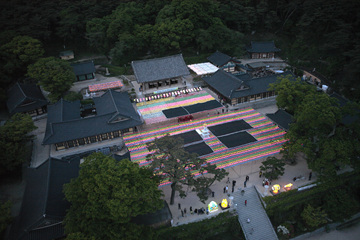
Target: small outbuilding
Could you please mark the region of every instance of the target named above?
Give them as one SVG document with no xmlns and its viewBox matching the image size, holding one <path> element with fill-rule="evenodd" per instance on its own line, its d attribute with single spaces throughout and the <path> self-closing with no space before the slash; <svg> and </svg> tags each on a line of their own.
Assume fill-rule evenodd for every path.
<svg viewBox="0 0 360 240">
<path fill-rule="evenodd" d="M 74 59 L 74 52 L 71 50 L 68 50 L 60 52 L 59 57 L 61 58 L 59 59 L 65 60 L 69 60 Z"/>
<path fill-rule="evenodd" d="M 71 64 L 72 69 L 73 67 L 73 72 L 75 73 L 76 77 L 76 81 L 80 81 L 89 80 L 95 79 L 95 74 L 96 70 L 93 61 L 86 61 L 88 62 L 75 63 Z"/>
</svg>

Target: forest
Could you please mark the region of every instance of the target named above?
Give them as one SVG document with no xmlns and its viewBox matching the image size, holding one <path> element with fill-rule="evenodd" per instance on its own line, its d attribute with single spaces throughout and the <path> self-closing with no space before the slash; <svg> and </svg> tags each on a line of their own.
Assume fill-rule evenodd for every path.
<svg viewBox="0 0 360 240">
<path fill-rule="evenodd" d="M 353 100 L 358 100 L 360 96 L 360 83 L 359 79 L 360 63 L 360 29 L 360 2 L 356 0 L 339 1 L 331 0 L 246 0 L 242 1 L 230 0 L 133 0 L 72 0 L 27 1 L 21 0 L 0 2 L 1 43 L 0 60 L 1 85 L 0 94 L 2 102 L 6 99 L 6 89 L 16 81 L 28 78 L 26 67 L 41 57 L 57 56 L 64 48 L 73 50 L 77 53 L 85 52 L 104 55 L 115 65 L 127 64 L 133 60 L 181 53 L 185 56 L 208 54 L 218 50 L 234 57 L 242 57 L 245 53 L 245 46 L 253 40 L 273 40 L 281 50 L 281 57 L 296 69 L 303 67 L 314 68 L 328 78 L 332 88 Z M 26 40 L 14 42 L 14 37 L 31 38 Z"/>
</svg>

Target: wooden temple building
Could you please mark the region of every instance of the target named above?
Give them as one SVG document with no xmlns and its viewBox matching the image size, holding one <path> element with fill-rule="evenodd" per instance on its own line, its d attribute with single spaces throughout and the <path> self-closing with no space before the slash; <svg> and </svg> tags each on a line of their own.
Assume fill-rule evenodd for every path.
<svg viewBox="0 0 360 240">
<path fill-rule="evenodd" d="M 159 89 L 166 91 L 167 88 L 171 91 L 183 84 L 185 80 L 184 77 L 190 75 L 188 68 L 183 58 L 182 54 L 178 54 L 161 58 L 151 59 L 146 60 L 132 61 L 132 66 L 136 80 L 140 86 L 140 91 L 152 90 L 155 92 Z"/>
<path fill-rule="evenodd" d="M 295 80 L 295 78 L 291 72 L 287 72 L 280 74 L 275 74 L 263 77 L 256 78 L 252 78 L 249 74 L 238 75 L 234 75 L 230 73 L 226 72 L 222 70 L 218 70 L 216 73 L 209 77 L 204 77 L 203 79 L 208 85 L 211 90 L 215 92 L 222 101 L 232 105 L 240 104 L 259 100 L 273 97 L 275 96 L 275 92 L 269 89 L 270 84 L 276 82 L 279 76 L 283 76 L 290 75 L 293 80 Z"/>
<path fill-rule="evenodd" d="M 136 127 L 143 123 L 142 119 L 133 107 L 129 99 L 129 95 L 125 92 L 117 92 L 113 90 L 108 90 L 105 94 L 100 97 L 93 98 L 94 104 L 86 105 L 82 105 L 79 101 L 69 102 L 62 99 L 58 102 L 48 107 L 48 114 L 47 125 L 43 144 L 49 145 L 54 144 L 57 150 L 66 149 L 120 137 L 130 132 L 136 131 Z"/>
<path fill-rule="evenodd" d="M 9 88 L 7 93 L 8 97 L 6 104 L 10 115 L 17 113 L 26 113 L 30 115 L 30 116 L 34 116 L 41 115 L 47 112 L 47 106 L 48 102 L 42 93 L 41 89 L 35 84 L 26 84 L 17 82 L 16 84 Z"/>
<path fill-rule="evenodd" d="M 280 50 L 280 49 L 276 47 L 274 41 L 259 41 L 261 42 L 252 41 L 249 47 L 247 47 L 247 51 L 251 59 L 259 59 L 274 58 L 276 53 L 281 51 Z"/>
<path fill-rule="evenodd" d="M 86 61 L 88 62 L 72 63 L 71 66 L 73 69 L 73 71 L 76 76 L 76 81 L 80 81 L 89 80 L 95 79 L 95 74 L 96 70 L 93 61 Z"/>
<path fill-rule="evenodd" d="M 237 61 L 231 57 L 225 54 L 218 51 L 215 52 L 206 59 L 208 60 L 214 65 L 219 68 L 222 69 L 227 72 L 235 72 L 236 68 Z"/>
</svg>

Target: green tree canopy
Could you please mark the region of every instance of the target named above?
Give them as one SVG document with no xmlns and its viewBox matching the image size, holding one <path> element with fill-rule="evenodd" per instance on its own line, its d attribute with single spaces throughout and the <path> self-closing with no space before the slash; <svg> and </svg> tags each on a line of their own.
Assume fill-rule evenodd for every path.
<svg viewBox="0 0 360 240">
<path fill-rule="evenodd" d="M 142 168 L 128 160 L 117 161 L 113 158 L 99 153 L 95 153 L 85 158 L 82 164 L 78 178 L 72 179 L 70 183 L 64 185 L 64 191 L 66 199 L 72 204 L 65 218 L 65 227 L 66 233 L 73 233 L 80 232 L 89 238 L 93 237 L 97 239 L 140 239 L 143 234 L 148 234 L 149 229 L 129 222 L 133 217 L 143 214 L 153 212 L 159 209 L 163 206 L 163 202 L 160 198 L 162 194 L 158 187 L 159 181 L 148 169 Z"/>
<path fill-rule="evenodd" d="M 167 135 L 161 138 L 155 138 L 154 142 L 147 143 L 147 148 L 151 153 L 147 155 L 147 160 L 151 161 L 150 168 L 155 174 L 164 179 L 168 179 L 171 183 L 171 194 L 170 205 L 174 204 L 175 191 L 179 191 L 181 197 L 186 197 L 185 192 L 182 188 L 183 185 L 195 186 L 194 190 L 196 191 L 201 201 L 205 201 L 207 197 L 205 193 L 213 182 L 222 180 L 228 173 L 223 169 L 216 169 L 216 165 L 211 165 L 206 162 L 206 159 L 199 158 L 197 154 L 185 151 L 183 147 L 184 143 L 182 138 L 178 138 Z M 201 176 L 196 179 L 195 175 L 198 171 Z M 205 173 L 209 173 L 210 176 L 204 176 Z"/>
<path fill-rule="evenodd" d="M 296 81 L 292 81 L 293 76 L 289 75 L 285 76 L 279 76 L 276 83 L 270 85 L 270 90 L 274 90 L 277 95 L 276 99 L 276 103 L 279 108 L 286 109 L 289 113 L 294 114 L 307 95 L 316 93 L 316 88 L 313 86 L 306 83 L 302 81 L 298 78 Z"/>
<path fill-rule="evenodd" d="M 274 180 L 283 175 L 284 173 L 285 167 L 284 169 L 285 164 L 284 160 L 276 158 L 277 157 L 269 157 L 264 161 L 263 161 L 261 167 L 260 165 L 260 169 L 263 173 L 263 174 L 266 178 Z"/>
<path fill-rule="evenodd" d="M 328 95 L 322 92 L 317 92 L 313 86 L 310 86 L 298 80 L 291 83 L 288 78 L 282 78 L 281 81 L 271 86 L 277 93 L 277 105 L 281 108 L 288 110 L 294 114 L 294 120 L 285 136 L 288 140 L 284 145 L 284 157 L 290 158 L 294 158 L 295 154 L 299 152 L 305 153 L 308 165 L 308 167 L 317 172 L 325 179 L 334 179 L 336 176 L 336 169 L 342 166 L 351 164 L 354 167 L 358 166 L 356 159 L 359 153 L 360 146 L 359 141 L 359 132 L 356 124 L 349 126 L 343 124 L 342 119 L 350 112 L 354 113 L 358 111 L 356 106 L 340 108 L 335 98 L 332 98 Z"/>
<path fill-rule="evenodd" d="M 15 171 L 27 160 L 26 158 L 28 151 L 26 144 L 34 137 L 28 133 L 36 129 L 33 122 L 31 117 L 26 114 L 17 113 L 10 118 L 3 126 L 0 126 L 0 150 L 2 154 L 0 156 L 0 175 Z"/>
<path fill-rule="evenodd" d="M 320 208 L 321 207 L 316 208 L 312 207 L 310 204 L 306 206 L 301 214 L 301 216 L 306 223 L 306 224 L 312 228 L 315 228 L 323 224 L 327 223 L 327 215 L 325 211 Z"/>
<path fill-rule="evenodd" d="M 11 209 L 12 203 L 9 201 L 8 201 L 4 203 L 0 202 L 0 236 L 4 236 L 3 235 L 8 226 L 12 221 L 13 219 L 11 215 Z"/>
<path fill-rule="evenodd" d="M 52 57 L 42 58 L 33 64 L 28 67 L 28 76 L 29 76 L 39 82 L 37 83 L 42 86 L 44 90 L 50 92 L 49 97 L 52 102 L 56 102 L 58 100 L 70 89 L 73 84 L 75 80 L 75 75 L 69 63 L 63 60 Z"/>
<path fill-rule="evenodd" d="M 21 77 L 26 73 L 26 69 L 28 65 L 33 63 L 43 56 L 45 51 L 44 50 L 41 42 L 38 40 L 28 36 L 16 36 L 9 42 L 5 44 L 0 47 L 1 61 L 4 74 L 5 73 L 10 77 L 15 79 Z"/>
</svg>

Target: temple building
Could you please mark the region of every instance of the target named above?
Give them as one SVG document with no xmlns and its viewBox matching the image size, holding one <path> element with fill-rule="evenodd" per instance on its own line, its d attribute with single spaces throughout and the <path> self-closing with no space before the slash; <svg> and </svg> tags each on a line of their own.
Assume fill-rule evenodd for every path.
<svg viewBox="0 0 360 240">
<path fill-rule="evenodd" d="M 140 91 L 146 92 L 146 91 L 150 90 L 154 92 L 161 91 L 168 91 L 177 90 L 179 87 L 184 86 L 185 76 L 191 75 L 183 58 L 182 53 L 177 55 L 169 56 L 161 58 L 151 59 L 146 60 L 132 61 L 132 66 L 137 83 L 140 85 Z"/>
<path fill-rule="evenodd" d="M 253 78 L 247 74 L 239 75 L 235 75 L 226 72 L 222 70 L 218 70 L 216 73 L 209 77 L 204 77 L 203 79 L 208 85 L 211 90 L 215 92 L 222 101 L 227 103 L 233 105 L 250 102 L 273 97 L 275 96 L 275 92 L 269 89 L 271 83 L 275 83 L 280 75 L 281 76 L 291 75 L 292 79 L 296 80 L 295 79 L 291 72 L 287 72 L 280 74 L 275 74 L 263 77 Z"/>
<path fill-rule="evenodd" d="M 10 88 L 9 87 L 7 94 L 8 94 L 8 98 L 6 103 L 9 113 L 12 115 L 16 113 L 26 113 L 31 116 L 35 116 L 43 114 L 47 112 L 47 106 L 48 102 L 43 95 L 40 88 L 35 84 L 26 84 L 18 82 Z"/>
<path fill-rule="evenodd" d="M 249 57 L 253 59 L 273 58 L 274 58 L 276 53 L 281 51 L 280 50 L 280 49 L 276 47 L 274 41 L 263 41 L 259 42 L 251 41 L 251 43 L 249 47 L 247 47 L 247 52 L 249 53 Z"/>
<path fill-rule="evenodd" d="M 125 92 L 117 92 L 113 90 L 108 90 L 105 94 L 99 97 L 93 98 L 93 104 L 82 105 L 79 100 L 73 102 L 69 102 L 62 99 L 58 102 L 48 107 L 48 116 L 46 129 L 43 144 L 50 145 L 54 143 L 56 151 L 108 140 L 120 137 L 128 133 L 136 131 L 137 126 L 142 125 L 143 121 L 132 105 L 129 99 L 129 95 Z"/>
<path fill-rule="evenodd" d="M 231 57 L 225 54 L 218 51 L 216 51 L 216 52 L 209 56 L 207 59 L 218 68 L 222 69 L 227 72 L 234 72 L 236 68 L 236 60 L 235 60 Z"/>
<path fill-rule="evenodd" d="M 72 63 L 71 66 L 73 69 L 73 71 L 76 76 L 76 81 L 80 81 L 89 80 L 95 79 L 95 74 L 96 70 L 93 61 L 89 61 L 85 62 L 77 63 Z"/>
</svg>

